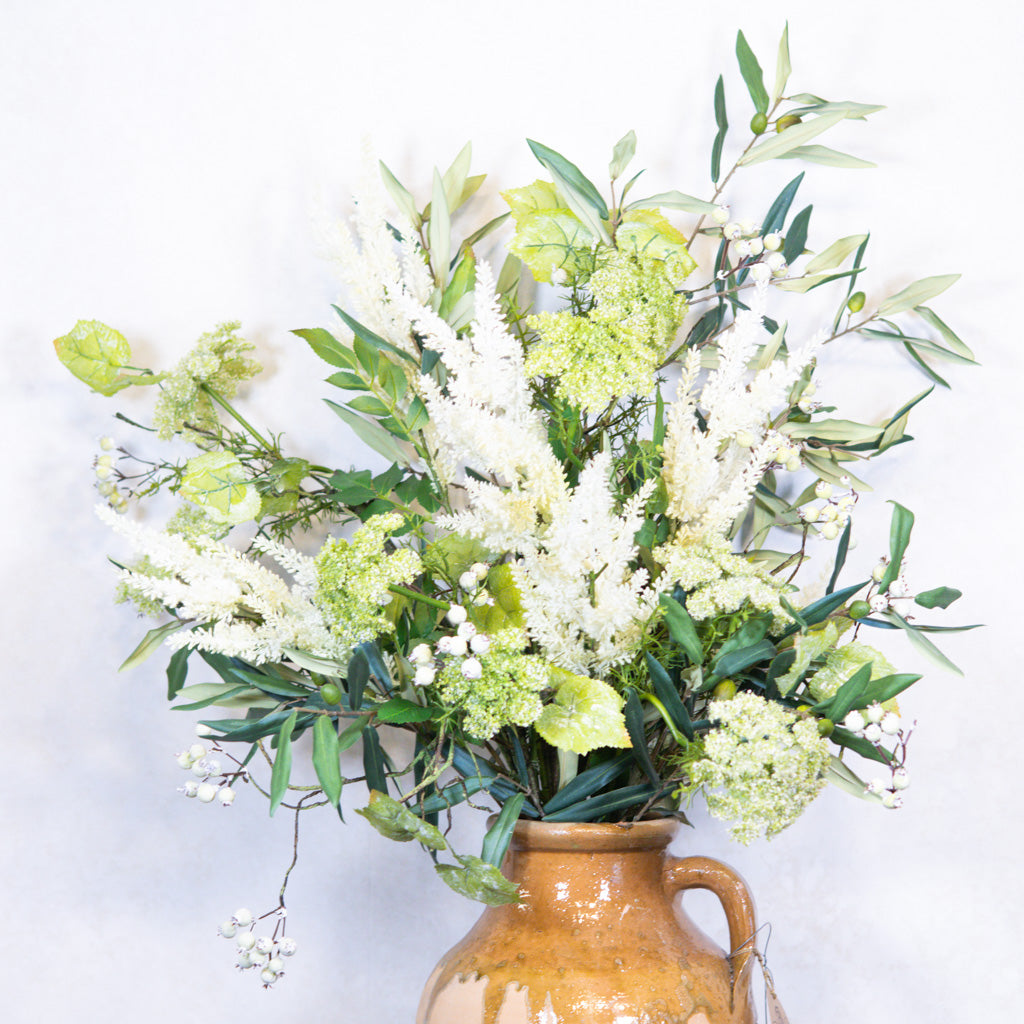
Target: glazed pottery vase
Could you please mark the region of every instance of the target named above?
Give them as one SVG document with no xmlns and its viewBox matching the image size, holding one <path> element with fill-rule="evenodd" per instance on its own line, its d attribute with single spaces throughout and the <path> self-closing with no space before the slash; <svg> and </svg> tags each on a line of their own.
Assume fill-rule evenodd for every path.
<svg viewBox="0 0 1024 1024">
<path fill-rule="evenodd" d="M 756 926 L 752 899 L 742 879 L 723 863 L 704 857 L 672 857 L 666 851 L 678 827 L 671 819 L 625 824 L 568 824 L 519 821 L 502 870 L 520 889 L 522 902 L 486 909 L 470 933 L 444 957 L 425 986 L 416 1024 L 755 1024 L 749 981 Z M 721 951 L 683 912 L 678 894 L 693 888 L 709 889 L 722 901 L 728 923 L 730 952 Z"/>
</svg>

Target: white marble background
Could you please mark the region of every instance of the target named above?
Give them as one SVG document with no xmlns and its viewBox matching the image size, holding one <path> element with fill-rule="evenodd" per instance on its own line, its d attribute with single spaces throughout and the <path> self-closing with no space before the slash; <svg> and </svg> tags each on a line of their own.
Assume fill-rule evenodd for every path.
<svg viewBox="0 0 1024 1024">
<path fill-rule="evenodd" d="M 567 153 L 598 177 L 615 139 L 635 127 L 650 188 L 705 193 L 713 78 L 725 71 L 734 124 L 751 114 L 731 51 L 741 26 L 772 75 L 777 37 L 789 18 L 796 89 L 889 105 L 867 124 L 844 123 L 833 142 L 881 164 L 870 172 L 809 168 L 801 198 L 815 203 L 812 244 L 871 228 L 870 298 L 877 300 L 916 277 L 960 270 L 964 280 L 936 306 L 977 349 L 982 368 L 950 368 L 953 392 L 937 391 L 913 416 L 918 441 L 877 466 L 857 521 L 861 567 L 885 548 L 890 496 L 918 513 L 910 565 L 922 589 L 948 583 L 966 592 L 948 618 L 989 624 L 946 644 L 966 678 L 930 672 L 903 704 L 921 722 L 913 742 L 907 807 L 891 815 L 832 791 L 773 843 L 738 848 L 702 813 L 677 847 L 725 857 L 747 877 L 773 930 L 768 959 L 793 1024 L 920 1024 L 1014 1020 L 1022 988 L 1019 962 L 1022 694 L 1018 673 L 1020 438 L 1020 8 L 994 3 L 757 4 L 464 2 L 274 3 L 258 0 L 163 4 L 7 0 L 0 19 L 0 342 L 2 346 L 3 728 L 0 804 L 0 998 L 9 1024 L 323 1020 L 408 1024 L 432 963 L 473 921 L 478 910 L 447 891 L 418 850 L 386 843 L 350 811 L 344 828 L 328 813 L 309 815 L 288 899 L 299 952 L 276 991 L 232 971 L 230 945 L 214 936 L 217 922 L 240 905 L 269 910 L 290 856 L 290 818 L 268 819 L 261 799 L 244 791 L 230 811 L 183 800 L 172 754 L 189 742 L 192 719 L 165 711 L 160 661 L 125 676 L 115 672 L 140 631 L 130 611 L 112 607 L 106 554 L 116 546 L 93 516 L 90 462 L 98 435 L 115 430 L 112 401 L 88 393 L 54 361 L 50 341 L 82 318 L 102 318 L 131 338 L 140 364 L 169 365 L 219 319 L 241 318 L 271 371 L 248 409 L 302 453 L 344 466 L 365 457 L 322 404 L 324 369 L 288 331 L 329 322 L 337 278 L 322 254 L 321 223 L 343 212 L 365 132 L 399 175 L 425 193 L 431 169 L 473 139 L 476 169 L 492 172 L 482 203 L 539 173 L 522 139 L 533 136 Z M 857 415 L 880 416 L 923 386 L 907 362 L 857 348 L 836 362 L 825 383 Z M 757 218 L 796 164 L 771 165 L 743 214 Z M 886 648 L 902 667 L 924 666 L 898 637 Z M 480 821 L 461 819 L 464 848 L 477 844 Z M 697 912 L 721 934 L 713 905 L 696 900 Z"/>
</svg>

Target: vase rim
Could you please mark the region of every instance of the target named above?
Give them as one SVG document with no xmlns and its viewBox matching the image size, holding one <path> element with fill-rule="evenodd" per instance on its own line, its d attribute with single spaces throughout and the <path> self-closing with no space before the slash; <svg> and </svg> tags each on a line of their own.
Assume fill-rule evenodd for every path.
<svg viewBox="0 0 1024 1024">
<path fill-rule="evenodd" d="M 614 823 L 582 823 L 537 821 L 522 819 L 517 822 L 512 837 L 512 848 L 519 850 L 550 850 L 586 852 L 605 852 L 636 849 L 661 850 L 670 844 L 679 828 L 679 823 L 670 817 L 636 822 Z"/>
</svg>

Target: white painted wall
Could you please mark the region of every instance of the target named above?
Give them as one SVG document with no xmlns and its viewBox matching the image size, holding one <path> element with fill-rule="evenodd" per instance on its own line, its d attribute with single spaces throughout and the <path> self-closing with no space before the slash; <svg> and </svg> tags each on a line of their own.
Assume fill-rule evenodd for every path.
<svg viewBox="0 0 1024 1024">
<path fill-rule="evenodd" d="M 959 585 L 966 595 L 951 619 L 989 624 L 946 645 L 967 678 L 932 673 L 904 701 L 918 720 L 907 807 L 889 815 L 832 790 L 774 843 L 739 849 L 702 813 L 677 848 L 723 856 L 747 877 L 774 932 L 767 956 L 793 1022 L 917 1024 L 1011 1020 L 1022 989 L 1016 928 L 1021 910 L 1019 748 L 1024 706 L 1014 664 L 1021 563 L 1016 540 L 1022 364 L 1018 321 L 1020 9 L 993 3 L 730 4 L 633 3 L 274 3 L 258 0 L 163 5 L 9 0 L 0 33 L 0 342 L 2 346 L 4 662 L 0 875 L 4 882 L 0 990 L 10 1023 L 323 1019 L 408 1024 L 431 964 L 471 924 L 477 909 L 446 891 L 417 850 L 385 843 L 351 812 L 344 828 L 328 812 L 309 816 L 289 896 L 291 931 L 302 945 L 287 978 L 270 994 L 232 971 L 230 945 L 215 937 L 216 923 L 242 904 L 269 909 L 290 856 L 290 822 L 245 793 L 230 811 L 182 800 L 172 753 L 188 743 L 193 720 L 166 713 L 158 661 L 126 677 L 115 673 L 140 628 L 130 611 L 108 605 L 110 536 L 91 516 L 94 438 L 113 429 L 111 401 L 86 393 L 54 360 L 49 342 L 82 317 L 111 322 L 132 340 L 140 363 L 169 365 L 219 319 L 241 318 L 272 372 L 259 389 L 258 416 L 305 454 L 342 465 L 363 457 L 320 402 L 324 369 L 287 331 L 327 322 L 338 285 L 320 250 L 319 223 L 343 210 L 366 131 L 390 166 L 423 194 L 433 163 L 445 163 L 471 137 L 477 168 L 493 174 L 485 199 L 538 173 L 522 139 L 535 136 L 600 174 L 613 141 L 634 126 L 651 187 L 705 193 L 712 85 L 724 70 L 735 124 L 750 116 L 731 53 L 740 26 L 770 69 L 783 20 L 790 19 L 795 89 L 889 105 L 867 125 L 844 124 L 834 142 L 880 163 L 874 172 L 808 170 L 802 198 L 815 203 L 816 242 L 871 228 L 873 298 L 924 275 L 960 271 L 964 280 L 938 307 L 976 348 L 985 366 L 950 370 L 955 391 L 936 393 L 913 417 L 918 441 L 877 467 L 859 524 L 863 566 L 885 547 L 888 496 L 918 512 L 911 571 L 922 586 Z M 859 351 L 834 370 L 828 385 L 866 414 L 880 415 L 922 384 L 906 364 Z M 743 212 L 756 219 L 796 165 L 773 166 Z M 902 667 L 922 664 L 902 643 L 888 648 Z M 462 818 L 464 848 L 474 847 L 482 824 Z"/>
</svg>

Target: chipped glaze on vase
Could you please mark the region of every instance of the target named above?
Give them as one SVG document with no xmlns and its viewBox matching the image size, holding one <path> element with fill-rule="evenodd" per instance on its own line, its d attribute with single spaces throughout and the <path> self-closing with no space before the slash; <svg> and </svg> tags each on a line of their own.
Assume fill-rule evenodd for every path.
<svg viewBox="0 0 1024 1024">
<path fill-rule="evenodd" d="M 445 956 L 430 977 L 420 1002 L 416 1024 L 755 1024 L 749 981 L 756 924 L 752 899 L 742 879 L 724 864 L 704 857 L 675 858 L 666 852 L 678 826 L 670 819 L 622 825 L 564 824 L 522 821 L 517 824 L 503 870 L 521 889 L 521 903 L 486 909 L 470 933 Z M 679 905 L 678 894 L 692 888 L 710 889 L 722 901 L 729 927 L 729 955 L 699 930 Z"/>
</svg>

